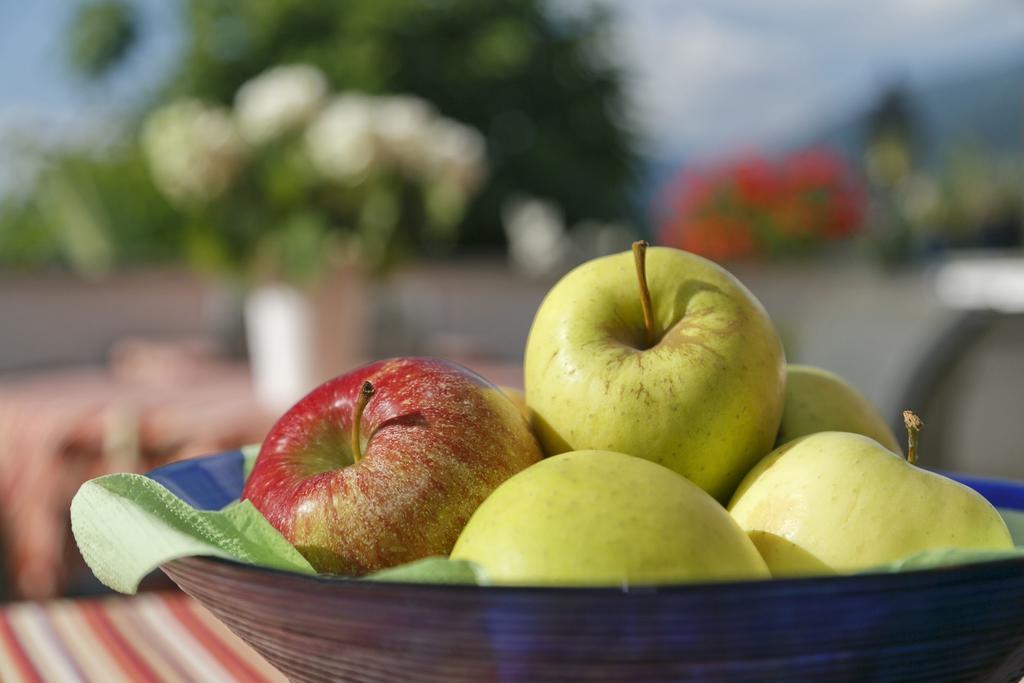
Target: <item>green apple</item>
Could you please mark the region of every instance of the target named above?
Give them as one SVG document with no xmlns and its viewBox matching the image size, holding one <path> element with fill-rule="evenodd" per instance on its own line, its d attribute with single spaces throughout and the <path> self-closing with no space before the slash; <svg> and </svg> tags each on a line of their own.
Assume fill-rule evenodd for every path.
<svg viewBox="0 0 1024 683">
<path fill-rule="evenodd" d="M 633 251 L 596 259 L 579 266 L 562 278 L 544 298 L 530 329 L 524 360 L 526 398 L 536 432 L 547 455 L 582 449 L 611 450 L 650 459 L 690 479 L 724 503 L 745 473 L 773 447 L 782 411 L 785 375 L 784 354 L 778 335 L 762 306 L 740 282 L 718 265 L 688 252 L 636 243 Z"/>
<path fill-rule="evenodd" d="M 653 584 L 769 577 L 768 570 L 752 543 L 720 504 L 694 484 L 670 470 L 644 459 L 607 451 L 580 451 L 557 455 L 533 465 L 502 483 L 473 514 L 455 545 L 450 557 L 478 563 L 494 583 L 520 585 L 610 585 Z"/>
<path fill-rule="evenodd" d="M 902 452 L 899 442 L 886 422 L 872 403 L 839 375 L 820 368 L 806 365 L 788 364 L 784 408 L 776 445 L 781 445 L 795 438 L 819 432 L 830 431 L 850 432 L 865 435 L 877 441 L 888 450 L 898 453 Z"/>
<path fill-rule="evenodd" d="M 974 490 L 939 474 L 918 468 L 915 464 L 918 421 L 912 415 L 907 418 L 911 436 L 907 460 L 864 435 L 842 432 L 820 432 L 785 443 L 758 464 L 743 480 L 728 508 L 756 545 L 775 576 L 785 576 L 857 571 L 901 559 L 921 551 L 947 548 L 1000 550 L 1014 547 L 1008 529 L 995 508 Z"/>
</svg>

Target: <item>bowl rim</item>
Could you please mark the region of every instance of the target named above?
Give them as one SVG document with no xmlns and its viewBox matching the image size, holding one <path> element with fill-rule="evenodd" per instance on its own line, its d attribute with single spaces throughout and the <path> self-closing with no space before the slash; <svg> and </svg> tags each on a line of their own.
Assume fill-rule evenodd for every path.
<svg viewBox="0 0 1024 683">
<path fill-rule="evenodd" d="M 834 593 L 837 587 L 864 591 L 866 583 L 883 582 L 891 584 L 896 580 L 913 582 L 924 577 L 939 579 L 947 575 L 950 579 L 961 578 L 965 573 L 1016 569 L 1024 575 L 1024 556 L 976 561 L 896 572 L 870 571 L 847 574 L 692 582 L 669 584 L 640 584 L 620 586 L 477 584 L 436 583 L 392 580 L 378 581 L 344 575 L 322 574 L 311 575 L 246 563 L 221 557 L 195 555 L 172 560 L 160 566 L 179 562 L 192 563 L 212 563 L 238 569 L 254 571 L 341 588 L 357 586 L 361 589 L 386 591 L 394 587 L 437 592 L 472 592 L 484 590 L 492 594 L 560 594 L 607 596 L 616 595 L 633 596 L 699 593 L 706 594 L 710 590 L 751 590 L 771 586 L 774 592 L 794 591 L 804 593 L 809 589 L 820 588 L 822 592 Z"/>
</svg>

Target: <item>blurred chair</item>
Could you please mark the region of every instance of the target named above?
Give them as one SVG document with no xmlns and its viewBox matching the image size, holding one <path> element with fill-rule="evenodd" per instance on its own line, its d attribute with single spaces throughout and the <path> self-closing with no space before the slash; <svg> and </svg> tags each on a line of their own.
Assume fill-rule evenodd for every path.
<svg viewBox="0 0 1024 683">
<path fill-rule="evenodd" d="M 925 422 L 921 443 L 922 462 L 926 467 L 1024 479 L 1024 257 L 977 257 L 954 260 L 940 267 L 935 279 L 936 293 L 945 306 L 958 313 L 955 319 L 927 348 L 923 348 L 902 393 L 901 406 L 916 411 Z M 903 433 L 903 424 L 893 424 L 898 433 Z"/>
</svg>

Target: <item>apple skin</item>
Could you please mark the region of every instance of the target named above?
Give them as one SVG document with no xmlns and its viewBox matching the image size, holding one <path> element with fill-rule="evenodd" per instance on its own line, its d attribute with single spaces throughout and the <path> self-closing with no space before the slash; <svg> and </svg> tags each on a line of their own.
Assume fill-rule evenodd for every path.
<svg viewBox="0 0 1024 683">
<path fill-rule="evenodd" d="M 949 548 L 1000 550 L 1014 547 L 1008 529 L 995 508 L 977 492 L 942 475 L 919 468 L 864 435 L 839 432 L 822 432 L 787 442 L 760 462 L 743 480 L 728 508 L 731 514 L 759 548 L 774 576 L 787 576 L 853 572 L 895 561 L 925 550 Z"/>
<path fill-rule="evenodd" d="M 648 460 L 609 451 L 581 451 L 552 456 L 520 472 L 501 484 L 474 513 L 452 550 L 452 558 L 477 562 L 494 584 L 579 586 L 656 584 L 768 578 L 770 573 L 752 543 L 720 504 L 689 480 Z"/>
<path fill-rule="evenodd" d="M 902 449 L 896 437 L 875 406 L 856 389 L 837 374 L 815 366 L 788 364 L 784 408 L 776 445 L 781 445 L 793 439 L 818 432 L 833 431 L 857 433 L 873 439 L 890 451 L 901 453 Z"/>
<path fill-rule="evenodd" d="M 506 396 L 510 399 L 520 412 L 524 418 L 529 422 L 529 410 L 527 406 L 524 392 L 520 389 L 503 385 L 499 385 L 499 387 Z"/>
<path fill-rule="evenodd" d="M 424 358 L 402 358 L 373 363 L 320 385 L 293 407 L 274 425 L 264 443 L 242 493 L 310 562 L 318 572 L 357 575 L 429 556 L 449 553 L 459 533 L 477 506 L 505 479 L 542 458 L 540 448 L 516 407 L 498 388 L 465 368 L 449 362 Z M 368 379 L 375 389 L 363 412 L 360 431 L 362 458 L 355 464 L 350 444 L 354 405 L 362 386 Z"/>
<path fill-rule="evenodd" d="M 535 431 L 547 455 L 582 449 L 610 450 L 650 459 L 690 479 L 724 503 L 747 471 L 773 448 L 782 412 L 785 375 L 784 353 L 777 332 L 763 307 L 743 285 L 720 266 L 698 256 L 675 249 L 654 247 L 647 250 L 647 277 L 659 339 L 652 348 L 643 349 L 644 324 L 633 255 L 628 252 L 592 260 L 571 271 L 556 284 L 543 300 L 531 327 L 525 353 L 525 393 Z"/>
</svg>

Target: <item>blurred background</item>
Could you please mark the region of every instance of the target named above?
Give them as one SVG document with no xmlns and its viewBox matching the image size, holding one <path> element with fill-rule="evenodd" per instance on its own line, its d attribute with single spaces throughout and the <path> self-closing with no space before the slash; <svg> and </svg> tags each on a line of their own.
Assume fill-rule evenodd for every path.
<svg viewBox="0 0 1024 683">
<path fill-rule="evenodd" d="M 171 460 L 258 442 L 278 413 L 314 384 L 365 360 L 401 354 L 445 355 L 502 384 L 521 385 L 520 361 L 532 314 L 548 288 L 575 263 L 626 248 L 637 237 L 703 254 L 730 269 L 763 301 L 783 336 L 789 360 L 820 365 L 844 375 L 897 424 L 900 409 L 915 408 L 925 421 L 921 460 L 931 467 L 1024 478 L 1020 409 L 1024 379 L 1024 204 L 1024 6 L 1008 0 L 829 2 L 519 0 L 482 3 L 471 0 L 39 0 L 0 4 L 0 550 L 5 598 L 48 598 L 96 591 L 68 535 L 67 502 L 83 480 L 106 472 L 147 469 Z"/>
</svg>

